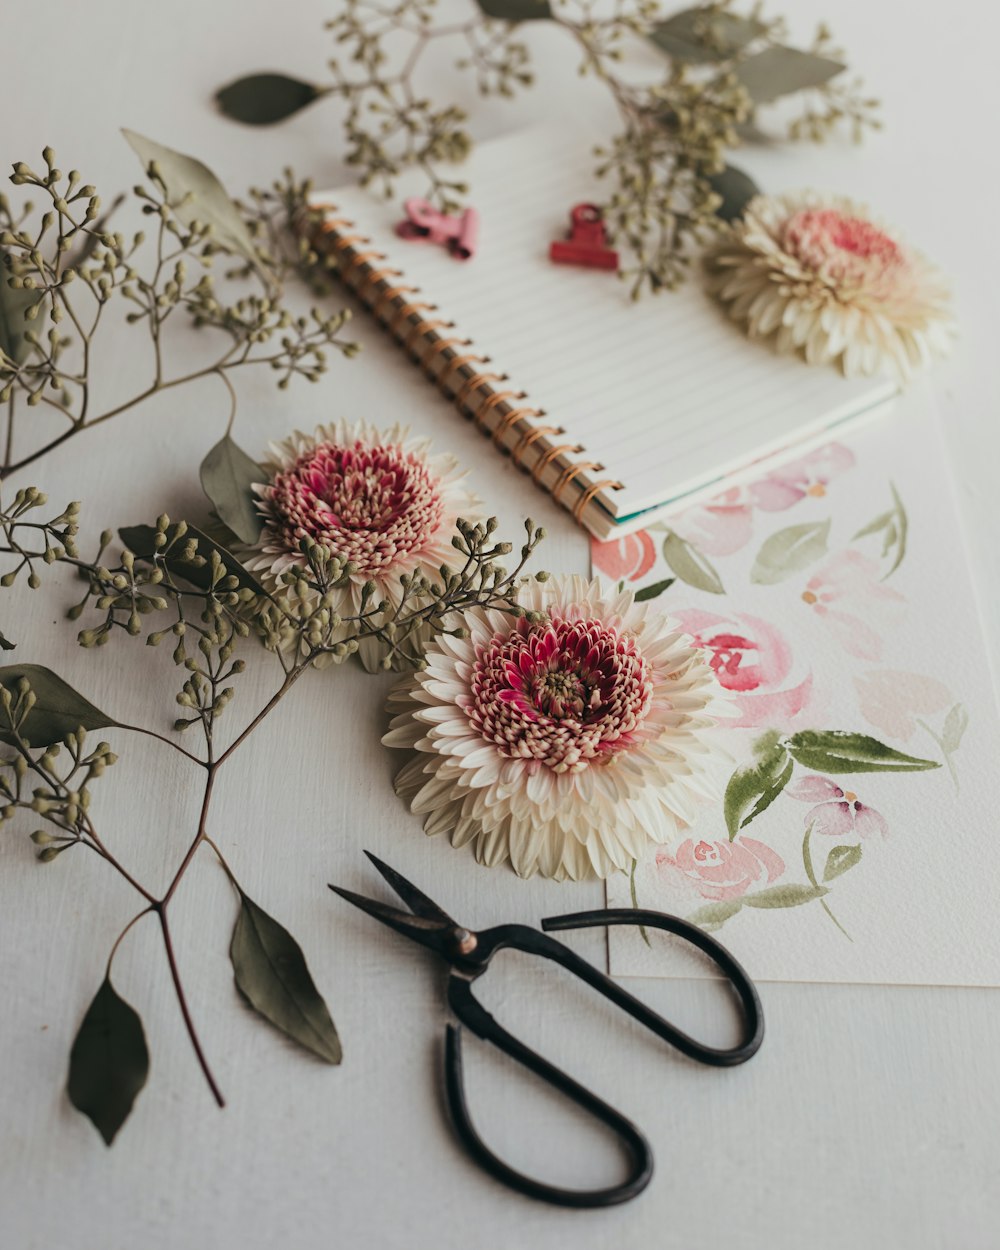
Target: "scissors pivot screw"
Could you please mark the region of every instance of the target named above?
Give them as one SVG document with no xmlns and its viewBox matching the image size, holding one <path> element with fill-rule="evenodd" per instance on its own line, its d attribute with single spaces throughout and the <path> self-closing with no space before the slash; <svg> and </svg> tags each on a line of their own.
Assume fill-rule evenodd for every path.
<svg viewBox="0 0 1000 1250">
<path fill-rule="evenodd" d="M 470 954 L 476 949 L 478 942 L 477 935 L 464 927 L 456 927 L 450 937 L 449 942 L 456 954 L 465 956 Z"/>
</svg>

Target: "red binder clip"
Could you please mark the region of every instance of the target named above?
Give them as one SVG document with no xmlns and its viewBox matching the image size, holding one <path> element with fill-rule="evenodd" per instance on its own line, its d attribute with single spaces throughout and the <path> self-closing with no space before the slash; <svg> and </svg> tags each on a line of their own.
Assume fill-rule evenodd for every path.
<svg viewBox="0 0 1000 1250">
<path fill-rule="evenodd" d="M 410 198 L 403 203 L 407 218 L 396 226 L 396 232 L 399 237 L 412 241 L 422 240 L 446 246 L 454 258 L 467 261 L 474 255 L 478 240 L 479 216 L 476 210 L 470 207 L 459 217 L 452 217 L 439 212 L 426 200 L 419 198 Z"/>
<path fill-rule="evenodd" d="M 552 262 L 578 265 L 617 271 L 619 262 L 618 253 L 607 246 L 607 235 L 600 208 L 591 204 L 580 204 L 571 209 L 571 230 L 569 239 L 551 242 L 549 255 Z"/>
</svg>

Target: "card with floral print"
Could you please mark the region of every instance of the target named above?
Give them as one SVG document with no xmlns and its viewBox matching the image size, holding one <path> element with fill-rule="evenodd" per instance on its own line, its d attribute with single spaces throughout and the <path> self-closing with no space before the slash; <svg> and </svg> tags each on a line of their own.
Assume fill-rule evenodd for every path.
<svg viewBox="0 0 1000 1250">
<path fill-rule="evenodd" d="M 947 472 L 945 447 L 926 396 L 910 393 L 892 418 L 625 539 L 591 547 L 594 572 L 657 598 L 703 647 L 736 712 L 727 734 L 733 758 L 720 777 L 720 794 L 677 839 L 607 883 L 608 906 L 650 908 L 680 915 L 717 934 L 758 980 L 1000 985 L 1000 937 L 995 918 L 1000 889 L 1000 860 L 994 852 L 1000 731 L 988 656 Z M 674 975 L 666 936 L 629 927 L 609 930 L 610 968 L 614 975 Z"/>
</svg>

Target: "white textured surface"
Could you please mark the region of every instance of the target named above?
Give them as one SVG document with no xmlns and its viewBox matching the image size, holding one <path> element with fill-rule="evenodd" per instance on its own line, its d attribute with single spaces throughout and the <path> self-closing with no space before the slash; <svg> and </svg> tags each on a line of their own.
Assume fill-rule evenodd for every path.
<svg viewBox="0 0 1000 1250">
<path fill-rule="evenodd" d="M 174 929 L 194 1008 L 230 1107 L 214 1110 L 187 1047 L 153 928 L 135 934 L 118 965 L 118 982 L 145 1017 L 153 1060 L 150 1082 L 112 1153 L 63 1096 L 67 1046 L 132 899 L 99 865 L 81 858 L 39 868 L 24 837 L 0 841 L 0 982 L 4 987 L 0 1105 L 0 1231 L 12 1250 L 317 1246 L 594 1250 L 613 1245 L 685 1250 L 832 1247 L 984 1250 L 997 1244 L 1000 1180 L 993 1139 L 1000 1101 L 993 1054 L 1000 1000 L 994 991 L 767 984 L 768 1043 L 748 1068 L 722 1074 L 677 1061 L 572 986 L 510 960 L 492 973 L 486 998 L 513 1028 L 636 1118 L 651 1136 L 660 1168 L 649 1192 L 629 1207 L 598 1214 L 558 1212 L 510 1195 L 466 1164 L 443 1121 L 436 1070 L 443 1019 L 438 971 L 427 957 L 334 902 L 325 882 L 372 888 L 359 847 L 367 845 L 433 892 L 459 918 L 483 925 L 601 904 L 601 888 L 522 883 L 502 871 L 486 872 L 440 841 L 425 841 L 390 792 L 391 763 L 381 749 L 379 680 L 333 671 L 305 681 L 222 781 L 213 827 L 249 892 L 297 933 L 342 1031 L 347 1059 L 334 1071 L 296 1053 L 236 1001 L 226 951 L 234 901 L 210 859 L 195 866 L 176 902 Z M 995 487 L 996 167 L 991 90 L 997 26 L 977 0 L 931 9 L 845 0 L 831 17 L 855 64 L 886 99 L 886 132 L 860 151 L 779 148 L 746 161 L 772 189 L 811 183 L 871 199 L 955 275 L 965 338 L 956 360 L 935 378 L 993 646 L 1000 637 Z M 324 107 L 278 131 L 245 132 L 214 116 L 207 99 L 218 82 L 260 66 L 320 73 L 322 3 L 299 0 L 294 27 L 276 7 L 258 2 L 69 5 L 41 0 L 24 13 L 0 83 L 4 161 L 34 157 L 46 141 L 95 183 L 131 185 L 136 167 L 115 129 L 122 123 L 205 157 L 234 190 L 290 162 L 329 185 L 340 178 L 338 132 Z M 408 420 L 473 465 L 476 485 L 513 532 L 526 510 L 550 527 L 544 564 L 553 569 L 586 569 L 585 538 L 500 460 L 365 324 L 365 359 L 338 367 L 322 386 L 280 394 L 244 381 L 239 436 L 250 449 L 289 426 L 339 414 Z M 205 384 L 91 433 L 36 475 L 53 499 L 83 497 L 87 528 L 195 506 L 195 465 L 226 419 L 221 389 Z M 516 1162 L 567 1183 L 596 1183 L 614 1171 L 615 1154 L 545 1095 L 513 1078 L 510 1066 L 470 1046 L 472 1104 L 487 1135 Z M 190 775 L 154 744 L 131 742 L 96 800 L 115 845 L 148 881 L 164 880 L 189 835 L 197 798 Z M 75 587 L 57 582 L 5 609 L 4 629 L 21 640 L 20 657 L 54 665 L 122 719 L 168 717 L 173 674 L 163 655 L 163 701 L 145 678 L 150 653 L 126 643 L 82 657 L 56 622 Z M 510 109 L 494 104 L 476 114 L 482 135 L 584 99 L 573 73 L 556 65 L 557 32 L 534 34 L 550 83 Z M 645 985 L 650 1000 L 686 1021 L 712 1020 L 712 985 L 662 982 Z M 801 34 L 822 6 L 798 0 L 793 23 Z M 107 371 L 139 369 L 125 338 Z M 246 682 L 248 706 L 268 689 L 263 666 Z M 602 958 L 600 937 L 571 939 L 584 954 Z M 974 855 L 955 871 L 977 873 Z"/>
</svg>

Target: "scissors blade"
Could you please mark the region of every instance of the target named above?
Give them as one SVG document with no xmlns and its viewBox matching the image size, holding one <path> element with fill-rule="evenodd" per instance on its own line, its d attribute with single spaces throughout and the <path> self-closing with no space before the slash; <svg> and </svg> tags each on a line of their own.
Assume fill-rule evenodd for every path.
<svg viewBox="0 0 1000 1250">
<path fill-rule="evenodd" d="M 329 888 L 335 893 L 369 915 L 401 934 L 439 953 L 444 951 L 444 935 L 453 928 L 450 922 L 404 913 L 398 909 L 357 894 L 349 890 L 330 884 Z"/>
<path fill-rule="evenodd" d="M 367 849 L 365 854 L 387 882 L 403 900 L 415 915 L 440 921 L 452 927 L 457 927 L 455 921 L 427 896 L 400 874 L 382 861 Z"/>
</svg>

